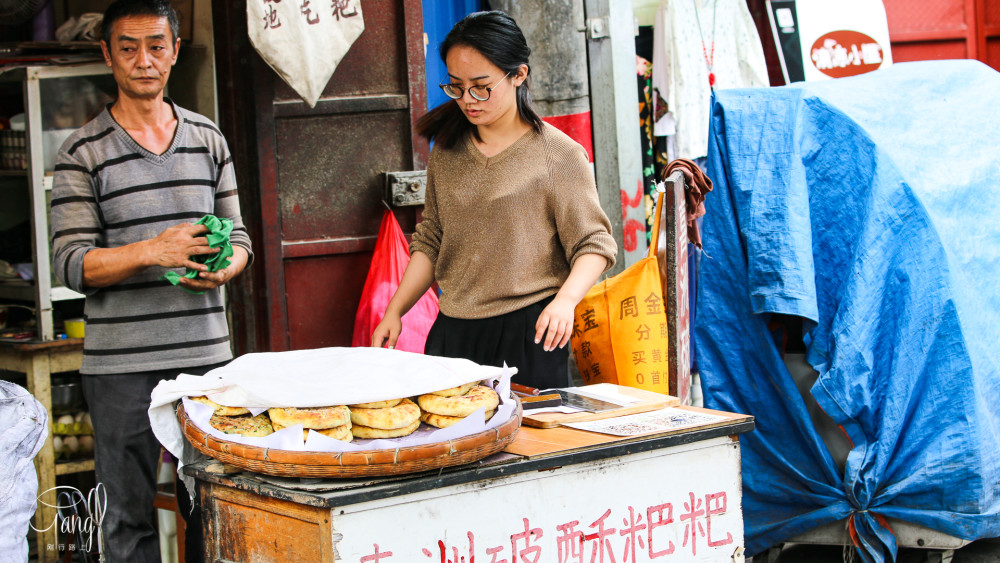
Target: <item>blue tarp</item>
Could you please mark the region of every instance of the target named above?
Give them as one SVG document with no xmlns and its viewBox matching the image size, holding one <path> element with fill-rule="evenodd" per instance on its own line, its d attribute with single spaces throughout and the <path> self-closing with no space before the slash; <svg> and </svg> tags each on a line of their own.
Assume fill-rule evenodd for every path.
<svg viewBox="0 0 1000 563">
<path fill-rule="evenodd" d="M 1000 278 L 1000 74 L 975 60 L 904 63 L 858 77 L 766 89 L 727 90 L 714 94 L 707 170 L 715 185 L 703 225 L 704 248 L 695 332 L 706 407 L 755 415 L 756 431 L 742 435 L 744 510 L 748 553 L 756 553 L 820 525 L 847 518 L 853 522 L 865 561 L 894 561 L 898 545 L 881 517 L 896 518 L 969 540 L 1000 535 Z M 810 393 L 852 440 L 845 471 L 840 472 L 813 425 L 767 327 L 772 312 L 804 317 L 807 360 L 820 374 Z"/>
</svg>

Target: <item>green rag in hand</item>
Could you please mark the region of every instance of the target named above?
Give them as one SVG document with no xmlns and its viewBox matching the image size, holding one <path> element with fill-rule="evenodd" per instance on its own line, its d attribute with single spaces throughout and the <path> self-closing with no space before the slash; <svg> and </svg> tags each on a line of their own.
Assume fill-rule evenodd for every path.
<svg viewBox="0 0 1000 563">
<path fill-rule="evenodd" d="M 204 225 L 210 230 L 205 236 L 211 248 L 221 248 L 219 253 L 201 255 L 192 257 L 193 261 L 206 265 L 209 272 L 215 272 L 229 266 L 231 262 L 229 258 L 233 256 L 233 249 L 229 238 L 233 228 L 233 223 L 230 219 L 217 217 L 210 214 L 201 218 L 195 225 Z M 179 284 L 181 278 L 195 279 L 200 271 L 188 268 L 183 275 L 173 271 L 166 272 L 163 277 L 175 286 Z M 205 291 L 194 291 L 187 288 L 182 288 L 194 294 L 203 294 Z"/>
</svg>

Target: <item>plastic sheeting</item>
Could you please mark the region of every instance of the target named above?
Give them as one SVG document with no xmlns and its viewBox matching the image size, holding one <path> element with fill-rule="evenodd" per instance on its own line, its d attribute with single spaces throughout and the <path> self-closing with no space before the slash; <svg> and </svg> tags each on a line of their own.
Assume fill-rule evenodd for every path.
<svg viewBox="0 0 1000 563">
<path fill-rule="evenodd" d="M 28 561 L 29 551 L 27 536 L 31 519 L 35 512 L 37 504 L 37 496 L 46 491 L 38 491 L 38 482 L 33 461 L 48 436 L 48 414 L 44 407 L 25 389 L 13 383 L 0 380 L 0 524 L 0 559 L 7 561 Z"/>
<path fill-rule="evenodd" d="M 968 540 L 1000 535 L 1000 377 L 996 350 L 1000 333 L 1000 74 L 974 60 L 906 63 L 858 77 L 776 88 L 719 91 L 713 103 L 708 171 L 715 184 L 703 226 L 704 247 L 695 333 L 707 407 L 755 415 L 757 431 L 742 435 L 744 508 L 748 553 L 756 553 L 814 527 L 846 518 L 865 561 L 894 561 L 898 546 L 883 517 L 893 517 Z M 841 473 L 811 422 L 804 403 L 766 326 L 772 312 L 805 317 L 807 360 L 820 374 L 811 392 L 820 406 L 845 430 L 853 445 Z"/>
</svg>

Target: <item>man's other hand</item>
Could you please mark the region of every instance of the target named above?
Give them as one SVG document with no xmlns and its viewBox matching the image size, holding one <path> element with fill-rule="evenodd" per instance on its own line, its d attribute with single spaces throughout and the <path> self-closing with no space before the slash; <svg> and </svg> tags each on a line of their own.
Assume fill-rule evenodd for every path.
<svg viewBox="0 0 1000 563">
<path fill-rule="evenodd" d="M 182 277 L 179 282 L 181 286 L 193 291 L 205 291 L 213 289 L 226 283 L 239 274 L 245 267 L 248 260 L 248 253 L 244 247 L 233 245 L 233 255 L 230 259 L 230 265 L 223 269 L 213 272 L 207 272 L 203 267 L 196 278 L 190 278 Z"/>
</svg>

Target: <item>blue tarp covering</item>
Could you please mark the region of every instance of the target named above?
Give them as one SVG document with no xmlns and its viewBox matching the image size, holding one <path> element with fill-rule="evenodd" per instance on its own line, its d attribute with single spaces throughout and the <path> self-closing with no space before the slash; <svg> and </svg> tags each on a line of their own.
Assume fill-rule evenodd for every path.
<svg viewBox="0 0 1000 563">
<path fill-rule="evenodd" d="M 894 561 L 898 545 L 881 517 L 897 518 L 965 539 L 1000 536 L 1000 227 L 1000 74 L 974 60 L 905 63 L 858 77 L 776 88 L 719 91 L 713 102 L 708 172 L 714 183 L 703 225 L 704 246 L 695 334 L 707 407 L 755 415 L 758 428 L 742 436 L 744 511 L 748 553 L 756 553 L 817 526 L 846 518 L 852 519 L 865 561 Z M 842 473 L 811 423 L 804 403 L 783 362 L 767 325 L 771 312 L 804 317 L 807 360 L 820 373 L 811 395 L 847 434 L 853 445 Z"/>
</svg>

